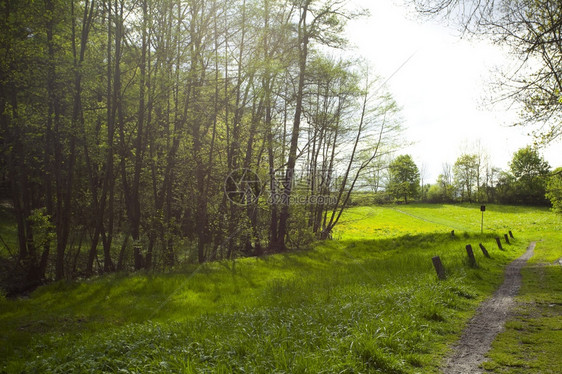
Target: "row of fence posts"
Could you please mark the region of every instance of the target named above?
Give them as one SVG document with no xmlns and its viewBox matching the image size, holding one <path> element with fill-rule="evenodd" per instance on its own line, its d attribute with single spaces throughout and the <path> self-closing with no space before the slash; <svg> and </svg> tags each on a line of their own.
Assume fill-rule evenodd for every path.
<svg viewBox="0 0 562 374">
<path fill-rule="evenodd" d="M 439 279 L 446 279 L 446 274 L 445 269 L 443 265 L 439 256 L 432 257 L 432 262 L 436 272 Z M 469 243 L 466 247 L 466 250 L 468 258 L 468 262 L 471 267 L 477 267 L 477 264 L 472 247 Z M 479 246 L 482 252 L 485 257 L 490 258 L 490 255 L 488 251 L 482 243 L 479 243 Z M 510 244 L 509 238 L 514 238 L 511 229 L 508 234 L 504 234 L 505 243 Z M 496 237 L 495 240 L 497 244 L 499 250 L 503 250 L 503 247 L 499 237 Z M 454 236 L 454 230 L 452 230 L 450 235 Z"/>
</svg>

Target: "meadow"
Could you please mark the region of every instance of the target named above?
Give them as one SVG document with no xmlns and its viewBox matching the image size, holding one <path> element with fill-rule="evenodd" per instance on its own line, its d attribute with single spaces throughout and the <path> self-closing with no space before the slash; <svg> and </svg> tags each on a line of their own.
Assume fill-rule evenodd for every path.
<svg viewBox="0 0 562 374">
<path fill-rule="evenodd" d="M 312 248 L 289 253 L 188 266 L 165 274 L 147 273 L 119 274 L 75 282 L 58 282 L 37 289 L 29 298 L 14 300 L 0 299 L 0 372 L 52 373 L 89 372 L 157 373 L 161 372 L 202 373 L 345 373 L 368 372 L 397 373 L 434 373 L 480 301 L 489 296 L 502 281 L 504 266 L 524 252 L 530 240 L 539 240 L 535 252 L 539 259 L 562 257 L 560 245 L 562 220 L 547 209 L 488 205 L 484 219 L 484 234 L 480 233 L 480 205 L 429 205 L 415 204 L 386 207 L 357 207 L 347 211 L 332 240 L 315 243 Z M 438 281 L 430 258 L 440 255 L 447 272 L 447 280 Z M 500 252 L 494 238 L 512 229 L 515 239 Z M 465 244 L 475 247 L 477 267 L 469 267 L 466 257 Z M 477 247 L 483 242 L 492 258 L 485 258 Z M 502 366 L 497 360 L 489 363 L 490 370 Z"/>
</svg>

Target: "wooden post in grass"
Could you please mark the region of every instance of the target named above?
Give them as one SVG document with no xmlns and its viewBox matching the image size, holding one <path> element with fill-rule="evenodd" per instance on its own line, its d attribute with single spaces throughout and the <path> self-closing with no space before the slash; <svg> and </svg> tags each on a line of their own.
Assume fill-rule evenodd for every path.
<svg viewBox="0 0 562 374">
<path fill-rule="evenodd" d="M 483 234 L 483 221 L 484 213 L 486 209 L 485 205 L 481 205 L 480 209 L 482 213 L 481 226 L 481 234 Z"/>
<path fill-rule="evenodd" d="M 476 262 L 472 248 L 470 244 L 468 244 L 467 246 L 466 244 L 466 249 L 469 261 L 469 265 L 472 267 L 476 267 Z"/>
<path fill-rule="evenodd" d="M 504 236 L 506 244 L 510 244 L 509 239 L 507 234 L 504 234 Z"/>
<path fill-rule="evenodd" d="M 488 252 L 482 243 L 480 243 L 479 246 L 482 251 L 482 253 L 483 253 L 485 257 L 490 258 L 490 256 Z"/>
<path fill-rule="evenodd" d="M 515 238 L 514 237 L 511 230 L 509 231 L 509 235 L 511 238 Z"/>
<path fill-rule="evenodd" d="M 495 238 L 498 248 L 501 250 L 503 250 L 502 245 L 500 241 L 500 238 L 498 237 Z"/>
<path fill-rule="evenodd" d="M 432 258 L 433 265 L 436 271 L 438 278 L 442 280 L 446 278 L 445 271 L 445 270 L 442 264 L 439 256 L 436 256 Z"/>
<path fill-rule="evenodd" d="M 454 230 L 451 231 L 451 236 L 454 237 L 455 235 Z"/>
</svg>

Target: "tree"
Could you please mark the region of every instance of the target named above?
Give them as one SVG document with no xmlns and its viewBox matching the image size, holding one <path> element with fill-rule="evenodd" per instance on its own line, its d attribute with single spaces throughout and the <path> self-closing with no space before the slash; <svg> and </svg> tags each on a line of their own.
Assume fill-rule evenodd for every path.
<svg viewBox="0 0 562 374">
<path fill-rule="evenodd" d="M 517 203 L 515 180 L 514 176 L 510 172 L 504 171 L 500 171 L 498 174 L 498 179 L 495 188 L 495 193 L 497 201 L 503 204 L 513 204 Z"/>
<path fill-rule="evenodd" d="M 482 187 L 484 190 L 485 202 L 492 202 L 496 201 L 497 196 L 496 195 L 496 188 L 498 180 L 498 177 L 501 171 L 499 168 L 494 167 L 490 165 L 487 160 L 485 167 L 484 176 L 484 181 Z"/>
<path fill-rule="evenodd" d="M 550 199 L 554 211 L 562 215 L 562 167 L 559 167 L 551 173 L 549 177 L 547 183 L 546 192 L 546 197 Z"/>
<path fill-rule="evenodd" d="M 375 81 L 371 81 L 367 71 L 365 82 L 365 88 L 361 93 L 361 102 L 359 118 L 351 152 L 347 160 L 347 167 L 341 178 L 339 189 L 335 202 L 325 210 L 323 228 L 320 236 L 321 240 L 328 238 L 332 230 L 338 222 L 348 204 L 352 192 L 361 174 L 367 170 L 371 164 L 385 154 L 384 148 L 389 147 L 395 144 L 394 140 L 401 130 L 400 123 L 395 117 L 399 110 L 398 106 L 391 96 L 385 93 L 371 93 L 370 89 Z M 330 161 L 330 171 L 333 167 L 336 151 L 336 139 L 334 139 Z M 357 148 L 363 141 L 370 143 L 360 153 Z"/>
<path fill-rule="evenodd" d="M 360 175 L 389 150 L 381 148 L 395 132 L 396 123 L 392 117 L 398 107 L 388 93 L 360 88 L 363 72 L 356 60 L 334 60 L 326 55 L 326 47 L 344 47 L 343 33 L 346 20 L 355 16 L 346 8 L 347 0 L 194 0 L 190 1 L 168 0 L 5 0 L 0 3 L 0 109 L 0 161 L 2 176 L 10 182 L 10 194 L 18 229 L 18 249 L 11 262 L 18 277 L 17 287 L 35 287 L 44 279 L 61 279 L 114 271 L 165 269 L 180 261 L 200 262 L 285 249 L 285 238 L 291 247 L 297 237 L 327 237 L 338 220 Z M 272 204 L 265 209 L 259 206 L 238 207 L 225 193 L 225 179 L 234 169 L 252 169 L 262 180 L 277 173 L 288 177 L 289 183 L 275 187 L 271 177 L 270 192 L 296 197 L 333 197 L 337 203 Z M 292 191 L 295 169 L 308 170 L 309 189 Z M 340 179 L 332 171 L 346 169 Z"/>
<path fill-rule="evenodd" d="M 473 200 L 473 190 L 476 185 L 479 167 L 478 156 L 474 154 L 462 154 L 456 161 L 453 167 L 455 181 L 460 191 L 461 201 L 467 200 L 471 203 Z"/>
<path fill-rule="evenodd" d="M 455 197 L 455 189 L 453 183 L 453 173 L 451 165 L 448 163 L 444 163 L 442 166 L 442 173 L 438 177 L 437 183 L 440 187 L 441 195 L 442 202 L 452 202 Z"/>
<path fill-rule="evenodd" d="M 397 199 L 399 199 L 403 197 L 406 204 L 408 203 L 408 197 L 414 198 L 418 196 L 420 183 L 420 176 L 418 168 L 410 155 L 402 155 L 395 158 L 389 165 L 389 182 L 387 188 L 390 193 Z"/>
<path fill-rule="evenodd" d="M 427 194 L 432 185 L 423 182 L 426 178 L 427 170 L 426 165 L 422 163 L 422 165 L 420 169 L 420 186 L 421 184 L 420 193 L 420 200 L 424 203 L 427 199 Z"/>
<path fill-rule="evenodd" d="M 431 203 L 439 203 L 443 201 L 442 198 L 442 194 L 441 187 L 438 182 L 437 184 L 429 185 L 429 187 L 426 195 L 427 197 L 427 201 Z"/>
<path fill-rule="evenodd" d="M 298 76 L 296 88 L 295 107 L 292 126 L 285 178 L 288 182 L 285 187 L 284 192 L 285 199 L 290 199 L 294 177 L 298 146 L 301 130 L 301 123 L 303 112 L 303 102 L 305 90 L 305 79 L 307 75 L 307 65 L 311 42 L 315 41 L 321 44 L 333 47 L 341 47 L 345 42 L 339 34 L 343 31 L 346 21 L 355 15 L 344 11 L 343 6 L 346 2 L 342 0 L 331 0 L 324 2 L 318 2 L 314 0 L 302 0 L 297 2 L 299 16 L 297 22 L 297 36 L 296 40 L 298 55 L 297 63 L 298 67 Z M 280 250 L 285 250 L 285 238 L 288 228 L 289 206 L 288 201 L 282 204 L 277 232 L 277 237 L 274 241 L 274 246 Z"/>
<path fill-rule="evenodd" d="M 522 109 L 520 125 L 536 125 L 534 133 L 538 140 L 546 144 L 562 136 L 561 105 L 562 79 L 559 62 L 562 58 L 562 40 L 559 35 L 562 22 L 562 14 L 559 0 L 542 0 L 538 1 L 520 0 L 485 0 L 476 2 L 469 0 L 411 0 L 421 13 L 430 15 L 445 14 L 459 19 L 462 31 L 486 36 L 497 43 L 508 47 L 517 59 L 518 65 L 514 72 L 504 72 L 498 79 L 499 98 L 520 104 Z"/>
<path fill-rule="evenodd" d="M 546 188 L 546 184 L 550 169 L 549 164 L 540 155 L 536 149 L 529 147 L 519 149 L 514 155 L 510 165 L 511 171 L 514 177 L 515 189 L 515 194 L 517 202 L 527 204 L 546 204 L 545 196 Z"/>
</svg>

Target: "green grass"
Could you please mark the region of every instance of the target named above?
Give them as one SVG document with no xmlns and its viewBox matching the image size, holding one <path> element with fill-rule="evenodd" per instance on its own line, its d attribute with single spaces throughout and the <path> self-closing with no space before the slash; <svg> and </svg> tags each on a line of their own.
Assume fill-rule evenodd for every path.
<svg viewBox="0 0 562 374">
<path fill-rule="evenodd" d="M 562 373 L 562 362 L 559 355 L 562 350 L 562 267 L 558 261 L 562 256 L 562 232 L 557 232 L 537 243 L 534 256 L 530 259 L 526 267 L 522 270 L 523 284 L 517 299 L 517 306 L 513 317 L 506 324 L 505 331 L 501 333 L 493 344 L 492 349 L 488 355 L 488 361 L 483 364 L 484 368 L 493 373 L 526 373 L 530 372 L 545 373 Z"/>
<path fill-rule="evenodd" d="M 342 239 L 356 239 L 390 237 L 418 233 L 429 233 L 455 230 L 456 234 L 471 233 L 480 233 L 482 214 L 479 205 L 462 204 L 456 205 L 428 204 L 413 204 L 393 206 L 384 208 L 376 207 L 360 207 L 349 210 L 346 214 L 346 222 L 339 226 L 335 237 Z M 537 235 L 542 238 L 541 233 L 551 233 L 561 226 L 562 222 L 560 217 L 551 213 L 548 208 L 540 208 L 518 207 L 495 205 L 487 205 L 484 214 L 484 233 L 503 235 L 510 230 L 525 238 L 533 238 Z"/>
<path fill-rule="evenodd" d="M 113 275 L 81 282 L 57 283 L 40 288 L 25 300 L 0 300 L 0 371 L 13 372 L 185 372 L 249 372 L 264 373 L 373 372 L 398 373 L 437 372 L 441 358 L 458 335 L 480 301 L 491 294 L 502 281 L 503 266 L 524 252 L 530 238 L 547 237 L 561 228 L 560 219 L 546 210 L 517 207 L 488 207 L 485 218 L 485 234 L 480 236 L 480 206 L 414 205 L 384 208 L 358 207 L 347 212 L 332 241 L 317 243 L 309 250 L 271 256 L 194 266 L 166 274 Z M 440 255 L 448 273 L 447 281 L 437 281 L 431 262 L 434 255 Z M 494 237 L 508 230 L 514 231 L 515 240 L 502 251 L 497 250 Z M 478 267 L 469 268 L 464 247 L 470 242 L 475 249 Z M 478 249 L 478 242 L 483 242 L 493 258 L 484 258 Z"/>
</svg>

